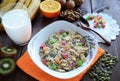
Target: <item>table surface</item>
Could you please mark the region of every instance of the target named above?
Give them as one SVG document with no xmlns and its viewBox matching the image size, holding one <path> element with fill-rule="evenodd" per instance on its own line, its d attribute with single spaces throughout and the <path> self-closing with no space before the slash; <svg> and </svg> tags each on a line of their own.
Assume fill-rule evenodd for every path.
<svg viewBox="0 0 120 81">
<path fill-rule="evenodd" d="M 84 10 L 84 14 L 88 13 L 97 12 L 99 13 L 100 12 L 106 13 L 111 16 L 117 21 L 118 25 L 120 25 L 120 0 L 84 0 L 84 2 L 80 8 L 83 12 Z M 20 67 L 16 67 L 15 71 L 10 75 L 8 76 L 0 76 L 0 81 L 36 81 L 36 80 L 25 73 L 20 69 L 18 68 Z M 39 13 L 32 23 L 32 37 L 43 28 L 47 25 L 59 19 L 47 19 L 45 18 Z M 27 49 L 27 45 L 22 47 L 15 45 L 9 38 L 6 34 L 4 30 L 3 32 L 0 32 L 0 40 L 2 44 L 2 46 L 12 46 L 16 47 L 18 51 L 17 56 L 13 59 L 16 61 L 18 60 L 25 51 Z M 120 35 L 118 36 L 117 36 L 116 40 L 115 40 L 111 42 L 111 46 L 107 46 L 104 44 L 99 44 L 102 48 L 109 51 L 109 53 L 118 57 L 119 60 L 120 58 Z M 111 80 L 109 81 L 120 81 L 120 62 L 117 63 L 117 64 L 112 70 L 113 73 L 112 74 L 110 77 L 111 77 Z M 94 81 L 86 74 L 82 80 L 80 81 Z"/>
</svg>

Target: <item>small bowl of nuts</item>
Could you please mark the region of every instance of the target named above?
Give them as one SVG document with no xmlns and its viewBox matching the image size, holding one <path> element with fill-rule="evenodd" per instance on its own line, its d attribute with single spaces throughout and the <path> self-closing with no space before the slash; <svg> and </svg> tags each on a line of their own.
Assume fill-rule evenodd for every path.
<svg viewBox="0 0 120 81">
<path fill-rule="evenodd" d="M 56 21 L 51 24 L 47 26 L 38 32 L 30 41 L 28 45 L 28 52 L 30 56 L 33 61 L 40 69 L 49 74 L 57 78 L 63 79 L 67 79 L 72 78 L 76 76 L 85 70 L 90 64 L 95 57 L 96 54 L 98 50 L 98 44 L 94 38 L 86 32 L 80 28 L 73 24 L 69 22 L 65 21 Z"/>
</svg>

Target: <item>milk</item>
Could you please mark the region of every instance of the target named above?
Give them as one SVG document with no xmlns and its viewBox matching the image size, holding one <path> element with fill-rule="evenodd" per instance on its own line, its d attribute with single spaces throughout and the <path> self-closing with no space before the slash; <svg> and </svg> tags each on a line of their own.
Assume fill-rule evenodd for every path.
<svg viewBox="0 0 120 81">
<path fill-rule="evenodd" d="M 18 44 L 23 44 L 29 41 L 31 37 L 31 30 L 32 32 L 31 27 L 31 21 L 29 16 L 27 12 L 23 10 L 17 9 L 9 11 L 2 16 L 2 23 L 6 32 L 11 39 L 17 44 L 20 45 Z"/>
</svg>

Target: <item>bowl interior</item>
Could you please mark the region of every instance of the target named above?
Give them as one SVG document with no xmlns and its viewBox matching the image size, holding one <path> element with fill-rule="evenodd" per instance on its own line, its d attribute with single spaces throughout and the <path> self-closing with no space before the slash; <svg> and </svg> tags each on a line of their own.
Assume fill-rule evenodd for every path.
<svg viewBox="0 0 120 81">
<path fill-rule="evenodd" d="M 94 58 L 98 50 L 98 44 L 95 39 L 86 32 L 79 27 L 78 27 L 75 25 L 66 21 L 56 21 L 42 29 L 31 39 L 28 45 L 28 52 L 31 58 L 36 65 L 41 69 L 47 73 L 55 77 L 62 79 L 66 79 L 74 77 L 86 69 L 90 64 Z M 95 45 L 95 46 L 96 47 L 91 49 L 91 53 L 87 55 L 86 60 L 81 67 L 79 67 L 76 69 L 68 72 L 62 73 L 49 69 L 48 67 L 43 64 L 42 65 L 41 59 L 39 54 L 40 48 L 41 45 L 48 40 L 49 37 L 55 33 L 59 32 L 61 30 L 72 30 L 77 32 L 83 36 L 90 36 L 90 38 L 94 39 L 93 41 Z"/>
</svg>

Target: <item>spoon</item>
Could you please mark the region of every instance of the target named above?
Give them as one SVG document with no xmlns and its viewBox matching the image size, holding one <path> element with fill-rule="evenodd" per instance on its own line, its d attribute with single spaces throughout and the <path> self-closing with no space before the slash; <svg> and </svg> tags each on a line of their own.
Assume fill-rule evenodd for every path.
<svg viewBox="0 0 120 81">
<path fill-rule="evenodd" d="M 82 29 L 86 30 L 90 30 L 97 34 L 98 35 L 104 40 L 106 45 L 110 46 L 110 42 L 108 41 L 101 35 L 97 32 L 90 28 L 89 25 L 88 21 L 82 17 L 81 16 L 79 20 L 80 20 L 80 22 L 78 22 L 78 24 Z"/>
</svg>

